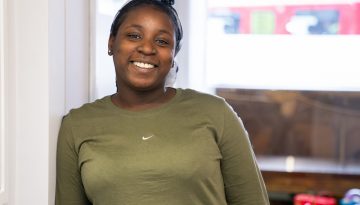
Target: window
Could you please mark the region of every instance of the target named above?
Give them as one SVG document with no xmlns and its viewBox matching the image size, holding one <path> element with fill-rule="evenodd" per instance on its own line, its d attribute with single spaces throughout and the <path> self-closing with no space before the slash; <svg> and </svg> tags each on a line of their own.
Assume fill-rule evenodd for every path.
<svg viewBox="0 0 360 205">
<path fill-rule="evenodd" d="M 226 1 L 208 0 L 208 21 L 206 51 L 206 67 L 205 78 L 206 86 L 214 90 L 216 94 L 226 98 L 242 118 L 250 136 L 256 154 L 259 158 L 263 169 L 276 170 L 286 170 L 283 165 L 288 156 L 293 157 L 297 163 L 291 171 L 320 172 L 360 175 L 360 141 L 358 135 L 360 128 L 360 81 L 354 76 L 360 76 L 360 64 L 357 57 L 360 44 L 359 15 L 360 1 L 347 2 L 339 1 L 315 3 L 300 1 L 286 1 L 287 3 L 251 1 Z M 309 162 L 316 162 L 319 166 L 309 166 Z M 284 163 L 273 163 L 279 160 Z"/>
<path fill-rule="evenodd" d="M 336 0 L 309 1 L 303 0 L 271 1 L 223 0 L 206 0 L 208 15 L 204 53 L 205 58 L 204 87 L 216 94 L 225 98 L 242 119 L 247 130 L 272 201 L 276 198 L 276 193 L 289 194 L 285 198 L 291 199 L 291 194 L 308 192 L 317 193 L 325 190 L 332 195 L 341 198 L 349 188 L 357 187 L 360 182 L 360 82 L 356 76 L 360 76 L 360 64 L 358 57 L 360 46 L 360 1 Z M 234 20 L 236 16 L 240 17 L 238 23 Z M 213 21 L 221 16 L 222 21 Z M 228 32 L 230 26 L 233 32 Z M 191 70 L 199 67 L 190 67 Z"/>
</svg>

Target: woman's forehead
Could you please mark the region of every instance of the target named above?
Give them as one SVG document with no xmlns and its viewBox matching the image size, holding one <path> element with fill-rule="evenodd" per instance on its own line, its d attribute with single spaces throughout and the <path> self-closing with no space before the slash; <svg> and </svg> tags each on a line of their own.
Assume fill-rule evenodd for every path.
<svg viewBox="0 0 360 205">
<path fill-rule="evenodd" d="M 121 26 L 119 27 L 125 28 L 130 26 L 141 27 L 149 27 L 156 26 L 158 29 L 163 30 L 171 30 L 171 33 L 174 33 L 174 26 L 168 14 L 162 10 L 154 6 L 150 5 L 144 5 L 134 8 L 127 13 Z"/>
</svg>

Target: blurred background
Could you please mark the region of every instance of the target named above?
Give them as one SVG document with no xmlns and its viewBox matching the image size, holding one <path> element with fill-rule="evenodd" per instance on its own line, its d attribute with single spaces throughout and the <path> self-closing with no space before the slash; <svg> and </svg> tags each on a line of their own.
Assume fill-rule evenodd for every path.
<svg viewBox="0 0 360 205">
<path fill-rule="evenodd" d="M 360 188 L 360 66 L 359 56 L 360 44 L 360 0 L 178 0 L 175 5 L 184 28 L 184 37 L 182 49 L 176 57 L 179 71 L 175 87 L 189 88 L 221 96 L 232 106 L 245 124 L 269 193 L 272 205 L 290 204 L 347 205 L 360 203 L 360 193 L 353 188 Z M 0 0 L 0 205 L 53 204 L 55 180 L 55 157 L 57 134 L 62 117 L 71 109 L 115 92 L 115 75 L 112 58 L 107 55 L 107 44 L 111 23 L 118 10 L 126 0 L 44 0 L 38 1 L 16 0 Z"/>
<path fill-rule="evenodd" d="M 184 46 L 177 58 L 180 69 L 176 87 L 191 88 L 218 95 L 226 99 L 242 119 L 248 131 L 272 200 L 272 204 L 292 204 L 296 194 L 303 193 L 332 196 L 339 199 L 351 188 L 359 188 L 360 180 L 360 66 L 359 56 L 360 42 L 360 1 L 352 0 L 263 0 L 259 1 L 249 0 L 203 0 L 190 1 L 186 4 L 176 3 L 185 31 Z M 115 89 L 113 65 L 106 53 L 108 35 L 107 31 L 117 10 L 126 1 L 120 0 L 99 0 L 96 7 L 96 50 L 94 71 L 95 75 L 95 83 L 93 89 L 93 99 L 113 93 Z"/>
</svg>

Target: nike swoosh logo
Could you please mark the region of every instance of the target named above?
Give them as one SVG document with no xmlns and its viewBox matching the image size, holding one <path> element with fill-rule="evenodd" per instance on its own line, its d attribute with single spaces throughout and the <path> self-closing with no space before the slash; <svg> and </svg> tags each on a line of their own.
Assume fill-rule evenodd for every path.
<svg viewBox="0 0 360 205">
<path fill-rule="evenodd" d="M 153 135 L 151 135 L 147 137 L 143 136 L 142 139 L 143 140 L 147 140 L 155 136 Z"/>
</svg>

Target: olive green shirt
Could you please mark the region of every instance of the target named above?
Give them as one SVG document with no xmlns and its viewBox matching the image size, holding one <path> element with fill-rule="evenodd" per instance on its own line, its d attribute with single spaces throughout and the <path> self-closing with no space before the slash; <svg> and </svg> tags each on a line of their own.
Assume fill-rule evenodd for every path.
<svg viewBox="0 0 360 205">
<path fill-rule="evenodd" d="M 265 187 L 259 170 L 246 132 L 241 121 L 230 107 L 223 99 L 191 90 L 177 89 L 177 95 L 166 103 L 156 108 L 143 111 L 130 111 L 122 109 L 114 105 L 108 96 L 73 110 L 63 119 L 59 135 L 57 153 L 57 168 L 56 205 L 162 205 L 264 205 L 269 204 Z"/>
</svg>

